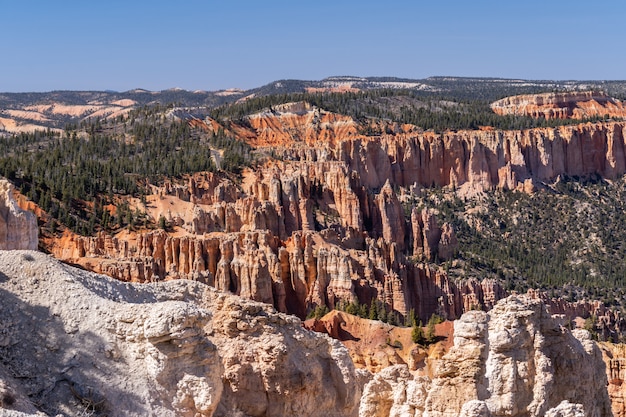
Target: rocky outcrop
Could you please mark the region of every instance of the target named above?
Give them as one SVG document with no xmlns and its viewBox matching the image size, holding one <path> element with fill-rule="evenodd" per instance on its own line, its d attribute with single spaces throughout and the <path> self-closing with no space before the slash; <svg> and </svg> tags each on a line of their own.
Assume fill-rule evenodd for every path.
<svg viewBox="0 0 626 417">
<path fill-rule="evenodd" d="M 379 142 L 369 145 L 375 150 L 379 145 L 387 159 L 381 158 L 377 152 L 359 154 L 359 159 L 349 155 L 344 156 L 352 168 L 361 174 L 361 167 L 375 162 L 381 166 L 375 170 L 378 174 L 374 177 L 365 172 L 361 177 L 363 184 L 369 187 L 381 187 L 389 177 L 392 185 L 408 187 L 415 183 L 424 186 L 453 186 L 468 190 L 488 190 L 499 186 L 514 189 L 524 186 L 523 182 L 528 179 L 539 181 L 550 181 L 560 175 L 569 176 L 582 176 L 596 174 L 612 180 L 625 172 L 624 141 L 625 123 L 606 123 L 584 124 L 554 128 L 542 128 L 519 131 L 471 131 L 447 132 L 440 135 L 428 133 L 405 133 L 393 135 L 382 135 Z"/>
<path fill-rule="evenodd" d="M 477 307 L 490 308 L 496 301 L 505 296 L 505 290 L 495 281 L 470 279 L 457 284 L 451 281 L 443 270 L 436 270 L 426 264 L 409 264 L 394 242 L 390 244 L 383 239 L 366 239 L 363 251 L 345 250 L 336 242 L 326 241 L 314 232 L 296 232 L 283 245 L 268 230 L 225 234 L 215 233 L 198 236 L 173 236 L 160 229 L 150 232 L 136 235 L 133 240 L 100 234 L 95 237 L 66 236 L 64 244 L 54 249 L 55 256 L 124 281 L 147 282 L 183 278 L 199 281 L 223 291 L 230 291 L 243 297 L 272 304 L 280 311 L 293 313 L 303 318 L 314 306 L 323 305 L 333 308 L 342 301 L 369 304 L 372 298 L 380 299 L 389 311 L 394 311 L 400 318 L 406 316 L 411 308 L 425 323 L 433 313 L 449 319 L 458 318 L 464 312 Z"/>
<path fill-rule="evenodd" d="M 624 382 L 626 381 L 626 345 L 622 344 L 615 344 L 602 341 L 599 345 L 602 352 L 604 361 L 606 366 L 606 370 L 608 382 L 608 393 L 611 400 L 613 417 L 622 417 L 626 416 L 626 386 Z"/>
<path fill-rule="evenodd" d="M 211 205 L 217 203 L 232 203 L 237 201 L 241 196 L 240 192 L 232 182 L 220 177 L 216 174 L 211 172 L 198 172 L 188 177 L 185 184 L 180 184 L 170 181 L 166 181 L 161 187 L 153 186 L 152 193 L 158 195 L 167 195 L 174 196 L 181 200 L 199 204 Z"/>
<path fill-rule="evenodd" d="M 0 414 L 44 412 L 48 415 L 173 416 L 320 416 L 355 416 L 358 406 L 362 377 L 355 369 L 345 348 L 326 336 L 304 330 L 296 317 L 275 313 L 271 306 L 218 292 L 203 284 L 185 280 L 154 284 L 133 285 L 65 266 L 42 253 L 22 251 L 0 252 Z"/>
<path fill-rule="evenodd" d="M 374 377 L 365 387 L 359 410 L 360 417 L 376 416 L 427 415 L 432 417 L 457 416 L 599 416 L 611 415 L 611 406 L 606 389 L 607 380 L 600 350 L 586 331 L 578 330 L 571 333 L 549 314 L 541 302 L 522 297 L 510 297 L 501 301 L 488 313 L 475 311 L 466 313 L 455 323 L 454 346 L 441 360 L 433 378 L 415 377 L 402 365 L 387 369 Z"/>
<path fill-rule="evenodd" d="M 412 415 L 424 415 L 426 404 L 431 383 L 430 379 L 426 377 L 420 377 L 414 378 L 405 365 L 389 366 L 376 375 L 365 387 L 359 410 L 359 417 L 396 417 Z"/>
<path fill-rule="evenodd" d="M 254 132 L 255 140 L 251 143 L 256 146 L 279 145 L 301 142 L 312 145 L 327 141 L 332 142 L 355 135 L 357 131 L 357 125 L 352 118 L 323 110 L 303 102 L 297 102 L 275 106 L 268 112 L 256 114 L 249 117 L 249 123 Z"/>
<path fill-rule="evenodd" d="M 570 301 L 560 298 L 550 297 L 547 292 L 531 289 L 527 291 L 527 295 L 533 298 L 542 300 L 551 314 L 557 314 L 562 316 L 568 321 L 573 322 L 580 320 L 588 320 L 592 331 L 597 334 L 598 338 L 601 340 L 617 341 L 626 329 L 626 322 L 622 316 L 618 311 L 607 306 L 602 301 L 592 300 L 584 300 Z"/>
<path fill-rule="evenodd" d="M 323 142 L 329 142 L 333 143 L 357 135 L 358 124 L 350 117 L 326 111 L 305 102 L 293 102 L 273 106 L 264 111 L 248 116 L 243 123 L 230 123 L 226 126 L 221 126 L 211 118 L 201 122 L 194 120 L 194 125 L 202 127 L 209 131 L 215 131 L 221 128 L 228 132 L 245 140 L 254 146 L 267 146 L 278 147 L 300 145 L 304 144 L 316 146 Z"/>
<path fill-rule="evenodd" d="M 374 224 L 374 230 L 380 230 L 383 238 L 386 242 L 395 243 L 398 250 L 403 251 L 405 248 L 405 216 L 401 205 L 396 194 L 387 180 L 380 192 L 376 197 L 376 202 L 375 206 L 379 214 L 373 217 L 377 220 L 380 219 L 380 224 Z"/>
<path fill-rule="evenodd" d="M 484 130 L 435 133 L 422 131 L 415 126 L 392 124 L 383 128 L 381 135 L 364 137 L 356 133 L 355 122 L 347 117 L 340 125 L 353 127 L 345 132 L 332 122 L 333 133 L 312 129 L 309 122 L 301 120 L 292 128 L 284 129 L 283 113 L 277 111 L 275 115 L 269 113 L 258 117 L 275 128 L 255 128 L 241 127 L 241 138 L 253 144 L 272 143 L 282 157 L 290 161 L 325 162 L 342 162 L 346 164 L 348 174 L 354 173 L 360 184 L 367 189 L 380 189 L 388 180 L 391 186 L 411 187 L 414 183 L 425 187 L 438 186 L 453 186 L 475 191 L 504 187 L 510 189 L 525 188 L 524 180 L 532 179 L 541 181 L 554 180 L 558 175 L 581 176 L 595 174 L 612 179 L 626 172 L 626 162 L 624 154 L 624 123 L 609 122 L 515 131 Z M 595 102 L 612 103 L 611 99 L 599 93 L 580 93 L 580 100 L 586 97 Z M 616 114 L 604 108 L 597 111 L 599 115 L 617 115 L 622 118 L 625 111 L 619 102 L 615 102 Z M 282 139 L 266 139 L 268 133 L 279 135 Z M 333 115 L 340 119 L 346 116 Z"/>
<path fill-rule="evenodd" d="M 518 115 L 549 119 L 581 119 L 595 117 L 626 117 L 626 108 L 621 101 L 610 97 L 601 91 L 577 91 L 575 92 L 547 93 L 541 94 L 512 96 L 497 101 L 491 104 L 492 111 L 500 115 Z"/>
<path fill-rule="evenodd" d="M 11 183 L 4 179 L 0 179 L 0 250 L 14 250 L 18 249 L 31 250 L 37 250 L 38 246 L 38 231 L 37 218 L 33 213 L 21 209 L 16 202 L 13 195 L 13 187 Z"/>
<path fill-rule="evenodd" d="M 458 242 L 453 228 L 448 222 L 439 227 L 435 213 L 431 210 L 425 208 L 420 212 L 414 207 L 411 214 L 411 228 L 413 243 L 413 256 L 419 259 L 424 259 L 428 261 L 432 261 L 436 259 L 443 261 L 451 259 L 458 249 Z"/>
<path fill-rule="evenodd" d="M 249 416 L 282 416 L 286 415 L 346 417 L 424 415 L 433 416 L 611 416 L 606 373 L 599 348 L 584 330 L 571 333 L 548 313 L 541 301 L 515 296 L 501 301 L 488 313 L 472 310 L 454 324 L 454 347 L 442 357 L 433 361 L 434 373 L 417 375 L 404 364 L 384 368 L 374 376 L 356 370 L 346 349 L 336 340 L 305 330 L 297 318 L 275 312 L 270 306 L 220 292 L 200 283 L 184 280 L 135 286 L 63 265 L 43 254 L 29 251 L 0 251 L 0 412 L 9 415 L 78 415 Z M 610 362 L 609 375 L 612 380 L 621 379 L 620 362 Z M 621 354 L 612 350 L 612 361 Z"/>
</svg>

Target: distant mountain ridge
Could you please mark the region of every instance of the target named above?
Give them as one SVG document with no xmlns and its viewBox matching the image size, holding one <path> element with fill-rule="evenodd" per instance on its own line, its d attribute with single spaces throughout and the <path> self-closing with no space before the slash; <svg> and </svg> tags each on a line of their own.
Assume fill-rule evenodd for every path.
<svg viewBox="0 0 626 417">
<path fill-rule="evenodd" d="M 68 123 L 77 123 L 88 118 L 105 118 L 116 117 L 138 107 L 171 104 L 179 107 L 211 109 L 223 105 L 256 97 L 302 93 L 355 93 L 361 91 L 388 89 L 393 90 L 410 90 L 428 97 L 440 97 L 449 100 L 480 100 L 488 102 L 514 95 L 556 91 L 601 90 L 618 99 L 626 99 L 626 81 L 564 81 L 544 80 L 540 81 L 516 79 L 456 77 L 431 77 L 424 79 L 413 79 L 394 77 L 331 76 L 320 80 L 278 80 L 259 87 L 247 90 L 232 89 L 213 91 L 195 90 L 191 91 L 175 88 L 159 91 L 150 91 L 138 88 L 124 92 L 106 91 L 61 91 L 13 93 L 0 93 L 0 133 L 17 133 L 43 129 L 63 129 Z"/>
</svg>

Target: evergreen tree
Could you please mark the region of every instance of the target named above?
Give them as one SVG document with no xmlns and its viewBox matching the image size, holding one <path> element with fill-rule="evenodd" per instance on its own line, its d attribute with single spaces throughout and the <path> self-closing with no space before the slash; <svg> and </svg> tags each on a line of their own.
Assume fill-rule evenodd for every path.
<svg viewBox="0 0 626 417">
<path fill-rule="evenodd" d="M 383 322 L 387 322 L 387 313 L 386 308 L 384 303 L 382 303 L 378 311 L 379 320 Z"/>
<path fill-rule="evenodd" d="M 435 315 L 432 315 L 428 322 L 427 327 L 425 338 L 427 343 L 433 343 L 436 341 L 436 337 L 435 328 L 436 320 Z"/>
<path fill-rule="evenodd" d="M 418 323 L 414 324 L 412 331 L 411 336 L 412 341 L 417 344 L 424 344 L 425 340 L 424 333 L 422 327 L 422 323 L 420 320 Z"/>
<path fill-rule="evenodd" d="M 369 319 L 372 320 L 378 320 L 378 304 L 376 299 L 372 298 L 370 305 L 369 312 Z"/>
<path fill-rule="evenodd" d="M 408 314 L 409 315 L 405 316 L 405 326 L 408 327 L 412 327 L 415 325 L 416 321 L 415 311 L 414 309 L 410 309 Z"/>
</svg>

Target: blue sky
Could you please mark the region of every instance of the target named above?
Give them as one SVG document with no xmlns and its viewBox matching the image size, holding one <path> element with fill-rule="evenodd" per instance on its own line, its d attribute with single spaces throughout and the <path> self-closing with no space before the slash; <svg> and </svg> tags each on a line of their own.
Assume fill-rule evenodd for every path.
<svg viewBox="0 0 626 417">
<path fill-rule="evenodd" d="M 207 1 L 98 1 L 0 0 L 0 36 L 2 40 L 0 64 L 0 91 L 101 90 L 108 89 L 122 91 L 137 88 L 160 90 L 175 87 L 206 90 L 256 87 L 278 79 L 319 79 L 333 75 L 390 76 L 421 78 L 437 75 L 474 76 L 539 79 L 626 79 L 626 4 L 623 0 L 607 1 L 516 0 L 362 1 L 325 0 L 307 1 L 239 1 L 235 0 Z"/>
</svg>

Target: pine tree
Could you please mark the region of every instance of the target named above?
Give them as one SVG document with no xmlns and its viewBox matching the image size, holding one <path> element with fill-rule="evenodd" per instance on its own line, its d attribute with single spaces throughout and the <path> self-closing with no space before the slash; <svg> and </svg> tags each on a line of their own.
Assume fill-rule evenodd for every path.
<svg viewBox="0 0 626 417">
<path fill-rule="evenodd" d="M 433 343 L 436 341 L 435 326 L 436 319 L 434 314 L 429 320 L 427 325 L 426 338 L 427 343 Z"/>
<path fill-rule="evenodd" d="M 392 310 L 387 316 L 387 323 L 391 325 L 396 326 L 397 324 L 397 318 L 395 313 L 396 312 Z"/>
<path fill-rule="evenodd" d="M 424 333 L 422 327 L 422 323 L 420 320 L 418 323 L 414 324 L 411 335 L 412 341 L 417 344 L 424 344 L 425 339 L 424 338 Z"/>
<path fill-rule="evenodd" d="M 345 311 L 347 313 L 353 315 L 358 315 L 358 312 L 359 308 L 358 306 L 355 302 L 351 302 L 346 306 Z"/>
<path fill-rule="evenodd" d="M 369 312 L 369 319 L 372 320 L 378 320 L 378 306 L 375 298 L 372 298 L 370 305 Z"/>
<path fill-rule="evenodd" d="M 413 327 L 416 323 L 415 309 L 410 309 L 408 314 L 409 315 L 405 316 L 405 326 L 408 327 Z"/>
<path fill-rule="evenodd" d="M 360 304 L 358 310 L 358 316 L 362 318 L 366 318 L 368 317 L 368 313 L 367 306 L 366 304 Z"/>
<path fill-rule="evenodd" d="M 378 312 L 379 320 L 383 322 L 387 322 L 387 312 L 384 303 L 381 305 Z"/>
</svg>

